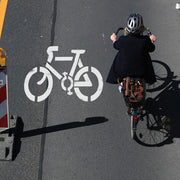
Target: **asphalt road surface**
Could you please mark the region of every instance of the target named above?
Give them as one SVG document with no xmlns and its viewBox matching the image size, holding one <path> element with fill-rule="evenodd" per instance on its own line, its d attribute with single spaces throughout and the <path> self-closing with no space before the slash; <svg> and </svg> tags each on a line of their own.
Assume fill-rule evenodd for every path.
<svg viewBox="0 0 180 180">
<path fill-rule="evenodd" d="M 8 1 L 8 4 L 0 46 L 6 50 L 8 55 L 7 60 L 9 88 L 9 106 L 10 114 L 18 115 L 21 123 L 19 134 L 20 141 L 15 149 L 14 161 L 8 162 L 0 161 L 0 180 L 7 180 L 103 180 L 142 180 L 146 179 L 169 180 L 176 180 L 180 178 L 179 166 L 180 162 L 179 149 L 180 125 L 179 120 L 178 105 L 180 101 L 179 84 L 180 70 L 179 52 L 180 36 L 180 11 L 175 9 L 176 0 L 146 1 L 141 0 L 135 1 L 124 0 L 114 1 L 104 0 L 103 2 L 84 0 L 70 1 L 60 0 L 32 0 L 18 1 Z M 125 26 L 127 16 L 133 12 L 138 12 L 143 16 L 145 26 L 149 26 L 151 30 L 157 37 L 156 51 L 150 55 L 154 61 L 157 73 L 162 71 L 164 76 L 164 84 L 155 92 L 147 93 L 154 108 L 159 107 L 158 112 L 167 115 L 171 120 L 173 135 L 169 141 L 163 142 L 165 137 L 159 136 L 160 132 L 150 132 L 146 139 L 142 138 L 142 131 L 138 142 L 131 139 L 130 134 L 130 123 L 126 113 L 127 109 L 117 86 L 108 84 L 105 81 L 116 52 L 113 48 L 109 36 L 120 26 Z M 94 86 L 87 88 L 77 86 L 76 91 L 72 89 L 72 95 L 68 95 L 69 90 L 62 88 L 69 85 L 71 81 L 62 81 L 66 76 L 62 72 L 70 72 L 73 61 L 52 61 L 51 65 L 63 77 L 60 81 L 52 72 L 53 86 L 50 96 L 41 102 L 37 102 L 37 97 L 47 89 L 48 85 L 47 81 L 40 87 L 35 83 L 42 78 L 42 73 L 34 77 L 29 84 L 30 91 L 36 96 L 35 102 L 29 99 L 25 93 L 24 86 L 26 75 L 36 67 L 45 67 L 48 57 L 46 51 L 49 46 L 58 46 L 58 51 L 54 53 L 54 57 L 75 57 L 71 50 L 85 50 L 84 54 L 81 54 L 81 62 L 73 73 L 78 74 L 80 67 L 84 66 L 84 72 L 87 72 Z M 95 93 L 103 77 L 103 87 L 99 88 L 100 95 L 96 97 L 95 101 L 91 101 L 91 95 Z M 87 101 L 82 100 L 82 94 L 88 97 Z M 78 81 L 83 79 L 75 75 Z M 93 67 L 98 71 L 93 71 Z"/>
</svg>

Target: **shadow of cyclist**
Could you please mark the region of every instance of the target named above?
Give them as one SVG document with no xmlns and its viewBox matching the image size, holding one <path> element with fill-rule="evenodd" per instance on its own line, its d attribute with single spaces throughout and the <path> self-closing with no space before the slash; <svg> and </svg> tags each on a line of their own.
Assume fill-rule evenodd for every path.
<svg viewBox="0 0 180 180">
<path fill-rule="evenodd" d="M 174 137 L 180 137 L 180 118 L 179 107 L 178 105 L 180 101 L 180 91 L 179 87 L 180 83 L 180 80 L 177 81 L 173 80 L 158 96 L 154 98 L 155 103 L 160 109 L 159 113 L 160 113 L 161 116 L 165 116 L 169 119 L 168 121 L 170 122 L 163 122 L 165 123 L 169 123 L 171 134 Z"/>
<path fill-rule="evenodd" d="M 151 113 L 151 117 L 153 117 L 153 122 L 147 122 L 151 120 L 148 118 L 146 118 L 147 124 L 148 124 L 150 124 L 148 128 L 148 125 L 146 126 L 147 130 L 152 131 L 156 131 L 155 136 L 157 136 L 157 131 L 159 131 L 159 133 L 164 133 L 163 138 L 161 136 L 161 141 L 156 142 L 157 137 L 153 137 L 154 141 L 154 143 L 149 144 L 145 140 L 143 143 L 139 137 L 137 140 L 137 142 L 143 145 L 148 146 L 163 146 L 161 145 L 172 143 L 174 137 L 180 137 L 180 118 L 179 107 L 178 105 L 180 101 L 180 80 L 176 80 L 178 78 L 173 76 L 173 72 L 171 72 L 169 67 L 164 63 L 160 62 L 161 65 L 165 65 L 167 70 L 168 75 L 166 79 L 164 79 L 164 86 L 160 86 L 162 87 L 162 89 L 157 89 L 162 91 L 155 97 L 153 98 L 147 98 L 145 102 L 144 109 L 148 117 Z M 151 137 L 152 135 L 154 133 L 151 133 Z"/>
</svg>

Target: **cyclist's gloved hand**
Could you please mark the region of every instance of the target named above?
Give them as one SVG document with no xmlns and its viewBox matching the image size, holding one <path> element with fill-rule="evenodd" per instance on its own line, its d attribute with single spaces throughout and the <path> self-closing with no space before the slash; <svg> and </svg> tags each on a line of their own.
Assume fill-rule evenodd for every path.
<svg viewBox="0 0 180 180">
<path fill-rule="evenodd" d="M 110 38 L 113 42 L 113 43 L 117 40 L 117 36 L 114 32 L 110 37 Z"/>
<path fill-rule="evenodd" d="M 154 43 L 156 40 L 157 39 L 155 35 L 152 34 L 150 37 L 152 43 Z"/>
</svg>

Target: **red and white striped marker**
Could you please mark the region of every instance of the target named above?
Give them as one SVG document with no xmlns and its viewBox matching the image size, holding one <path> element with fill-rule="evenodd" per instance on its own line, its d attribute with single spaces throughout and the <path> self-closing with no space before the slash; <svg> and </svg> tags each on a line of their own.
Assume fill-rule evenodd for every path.
<svg viewBox="0 0 180 180">
<path fill-rule="evenodd" d="M 9 128 L 9 117 L 8 100 L 8 94 L 7 87 L 8 89 L 7 82 L 7 71 L 5 66 L 4 68 L 0 68 L 0 132 L 1 132 Z"/>
</svg>

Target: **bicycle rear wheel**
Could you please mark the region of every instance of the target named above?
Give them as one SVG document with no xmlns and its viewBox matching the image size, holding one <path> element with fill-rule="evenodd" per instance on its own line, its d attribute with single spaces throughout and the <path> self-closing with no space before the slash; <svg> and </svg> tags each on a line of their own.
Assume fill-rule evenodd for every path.
<svg viewBox="0 0 180 180">
<path fill-rule="evenodd" d="M 140 117 L 139 118 L 138 122 L 136 126 L 136 131 L 134 135 L 134 139 L 140 144 L 145 146 L 149 146 L 151 147 L 156 146 L 160 146 L 164 144 L 169 141 L 171 137 L 170 136 L 169 132 L 165 129 L 164 129 L 159 120 L 159 118 L 152 114 L 148 114 L 146 113 Z"/>
</svg>

